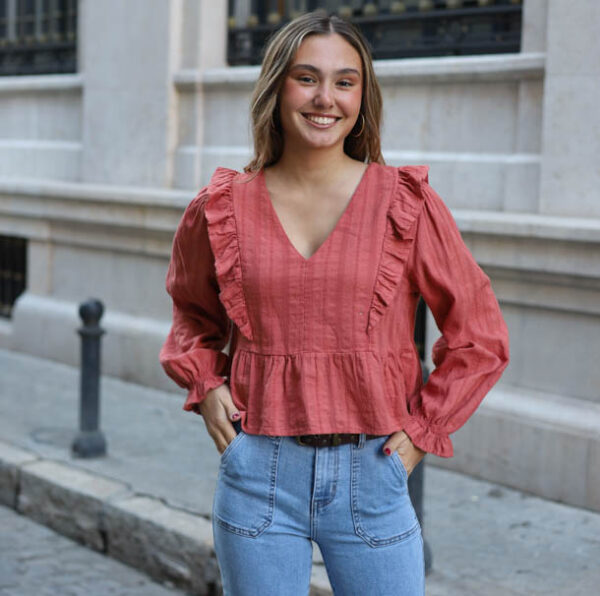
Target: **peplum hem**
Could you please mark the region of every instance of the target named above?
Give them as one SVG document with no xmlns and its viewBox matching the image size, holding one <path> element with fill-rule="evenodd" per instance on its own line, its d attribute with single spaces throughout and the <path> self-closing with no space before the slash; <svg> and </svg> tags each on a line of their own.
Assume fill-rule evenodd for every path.
<svg viewBox="0 0 600 596">
<path fill-rule="evenodd" d="M 404 430 L 414 444 L 424 451 L 442 457 L 449 458 L 453 456 L 453 446 L 450 437 L 442 430 L 430 425 L 424 420 L 415 416 L 409 416 L 404 423 Z"/>
<path fill-rule="evenodd" d="M 403 274 L 415 237 L 416 223 L 424 203 L 422 185 L 428 181 L 428 166 L 408 166 L 396 168 L 397 175 L 387 214 L 387 221 L 378 271 L 374 288 L 374 295 L 369 311 L 367 331 L 370 335 L 393 300 Z"/>
<path fill-rule="evenodd" d="M 205 206 L 205 214 L 208 225 L 208 234 L 214 257 L 216 273 L 220 291 L 219 298 L 226 310 L 230 318 L 237 326 L 242 334 L 249 340 L 253 340 L 253 333 L 249 318 L 242 282 L 242 268 L 239 242 L 234 214 L 232 191 L 232 182 L 238 172 L 231 169 L 219 167 L 215 171 L 207 188 L 208 196 Z"/>
<path fill-rule="evenodd" d="M 252 434 L 285 435 L 356 432 L 385 435 L 402 428 L 406 415 L 404 388 L 400 379 L 397 392 L 385 386 L 382 361 L 378 353 L 371 351 L 337 352 L 302 352 L 290 354 L 263 354 L 238 348 L 232 359 L 230 389 L 234 403 L 242 415 L 243 429 Z"/>
</svg>

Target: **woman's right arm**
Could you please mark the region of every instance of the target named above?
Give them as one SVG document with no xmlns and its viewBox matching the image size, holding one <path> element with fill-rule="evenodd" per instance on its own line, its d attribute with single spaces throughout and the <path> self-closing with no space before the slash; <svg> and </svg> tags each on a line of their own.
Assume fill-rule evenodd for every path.
<svg viewBox="0 0 600 596">
<path fill-rule="evenodd" d="M 172 299 L 172 327 L 158 357 L 166 373 L 180 386 L 188 389 L 188 395 L 182 409 L 192 411 L 203 416 L 209 432 L 221 453 L 236 433 L 228 417 L 236 411 L 227 384 L 228 357 L 222 350 L 227 344 L 231 330 L 231 324 L 224 307 L 219 298 L 219 289 L 216 277 L 214 259 L 209 240 L 204 208 L 208 195 L 205 187 L 188 205 L 177 228 L 173 241 L 171 258 L 166 277 L 166 289 Z"/>
</svg>

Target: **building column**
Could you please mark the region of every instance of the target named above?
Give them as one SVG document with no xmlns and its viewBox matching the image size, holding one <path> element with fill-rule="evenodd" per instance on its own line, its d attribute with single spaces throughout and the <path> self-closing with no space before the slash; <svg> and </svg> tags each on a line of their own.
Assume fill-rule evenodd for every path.
<svg viewBox="0 0 600 596">
<path fill-rule="evenodd" d="M 91 183 L 160 187 L 170 187 L 172 183 L 174 145 L 176 141 L 177 117 L 176 98 L 173 85 L 173 73 L 179 66 L 181 54 L 181 24 L 183 19 L 182 0 L 127 0 L 104 0 L 100 2 L 81 0 L 81 32 L 80 71 L 84 74 L 83 119 L 83 149 L 81 181 Z"/>
<path fill-rule="evenodd" d="M 600 217 L 600 99 L 600 3 L 595 0 L 548 0 L 548 22 L 546 42 L 547 55 L 542 128 L 542 159 L 539 212 L 544 214 L 586 217 Z"/>
</svg>

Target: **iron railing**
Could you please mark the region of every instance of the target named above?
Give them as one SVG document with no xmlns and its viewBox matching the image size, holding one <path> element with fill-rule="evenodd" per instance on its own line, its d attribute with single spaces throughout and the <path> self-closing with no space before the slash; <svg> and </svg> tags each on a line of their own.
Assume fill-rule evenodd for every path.
<svg viewBox="0 0 600 596">
<path fill-rule="evenodd" d="M 421 360 L 425 360 L 425 351 L 426 329 L 427 305 L 421 296 L 417 305 L 415 320 L 414 340 Z"/>
<path fill-rule="evenodd" d="M 0 236 L 0 317 L 6 318 L 10 318 L 14 304 L 19 295 L 24 291 L 26 286 L 27 242 L 24 238 L 7 236 Z"/>
<path fill-rule="evenodd" d="M 0 0 L 0 75 L 7 76 L 66 73 L 76 72 L 77 17 L 78 0 Z"/>
<path fill-rule="evenodd" d="M 377 1 L 337 0 L 321 1 L 299 0 L 229 0 L 228 45 L 228 61 L 230 65 L 260 64 L 266 42 L 275 31 L 295 16 L 316 8 L 323 8 L 330 13 L 346 18 L 359 27 L 369 42 L 375 59 L 503 53 L 520 51 L 522 0 L 381 0 Z"/>
</svg>

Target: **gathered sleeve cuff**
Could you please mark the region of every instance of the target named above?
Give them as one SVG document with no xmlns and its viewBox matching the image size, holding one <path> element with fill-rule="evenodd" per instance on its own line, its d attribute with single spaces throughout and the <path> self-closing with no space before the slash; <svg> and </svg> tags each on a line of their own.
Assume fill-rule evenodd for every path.
<svg viewBox="0 0 600 596">
<path fill-rule="evenodd" d="M 441 457 L 452 457 L 453 453 L 453 446 L 448 433 L 445 428 L 431 424 L 425 419 L 418 416 L 410 416 L 408 420 L 404 425 L 404 430 L 414 444 L 421 449 L 426 452 L 432 453 Z"/>
<path fill-rule="evenodd" d="M 421 181 L 422 208 L 415 232 L 415 240 L 409 262 L 409 276 L 416 291 L 421 294 L 431 311 L 442 334 L 433 346 L 432 355 L 435 368 L 420 391 L 409 398 L 408 407 L 410 415 L 406 425 L 406 432 L 417 447 L 442 457 L 453 457 L 453 447 L 449 435 L 463 426 L 501 375 L 509 362 L 509 344 L 508 331 L 488 276 L 480 268 L 464 243 L 450 211 L 429 184 L 425 175 Z"/>
<path fill-rule="evenodd" d="M 173 241 L 171 258 L 166 277 L 166 289 L 172 300 L 172 327 L 160 352 L 159 360 L 167 375 L 182 387 L 188 389 L 188 396 L 183 406 L 184 410 L 200 414 L 198 406 L 204 399 L 208 391 L 225 383 L 229 373 L 229 358 L 222 350 L 227 344 L 231 329 L 230 321 L 225 308 L 219 298 L 219 288 L 216 275 L 214 258 L 208 236 L 208 227 L 204 209 L 208 196 L 207 188 L 203 188 L 188 205 L 177 228 Z"/>
</svg>

